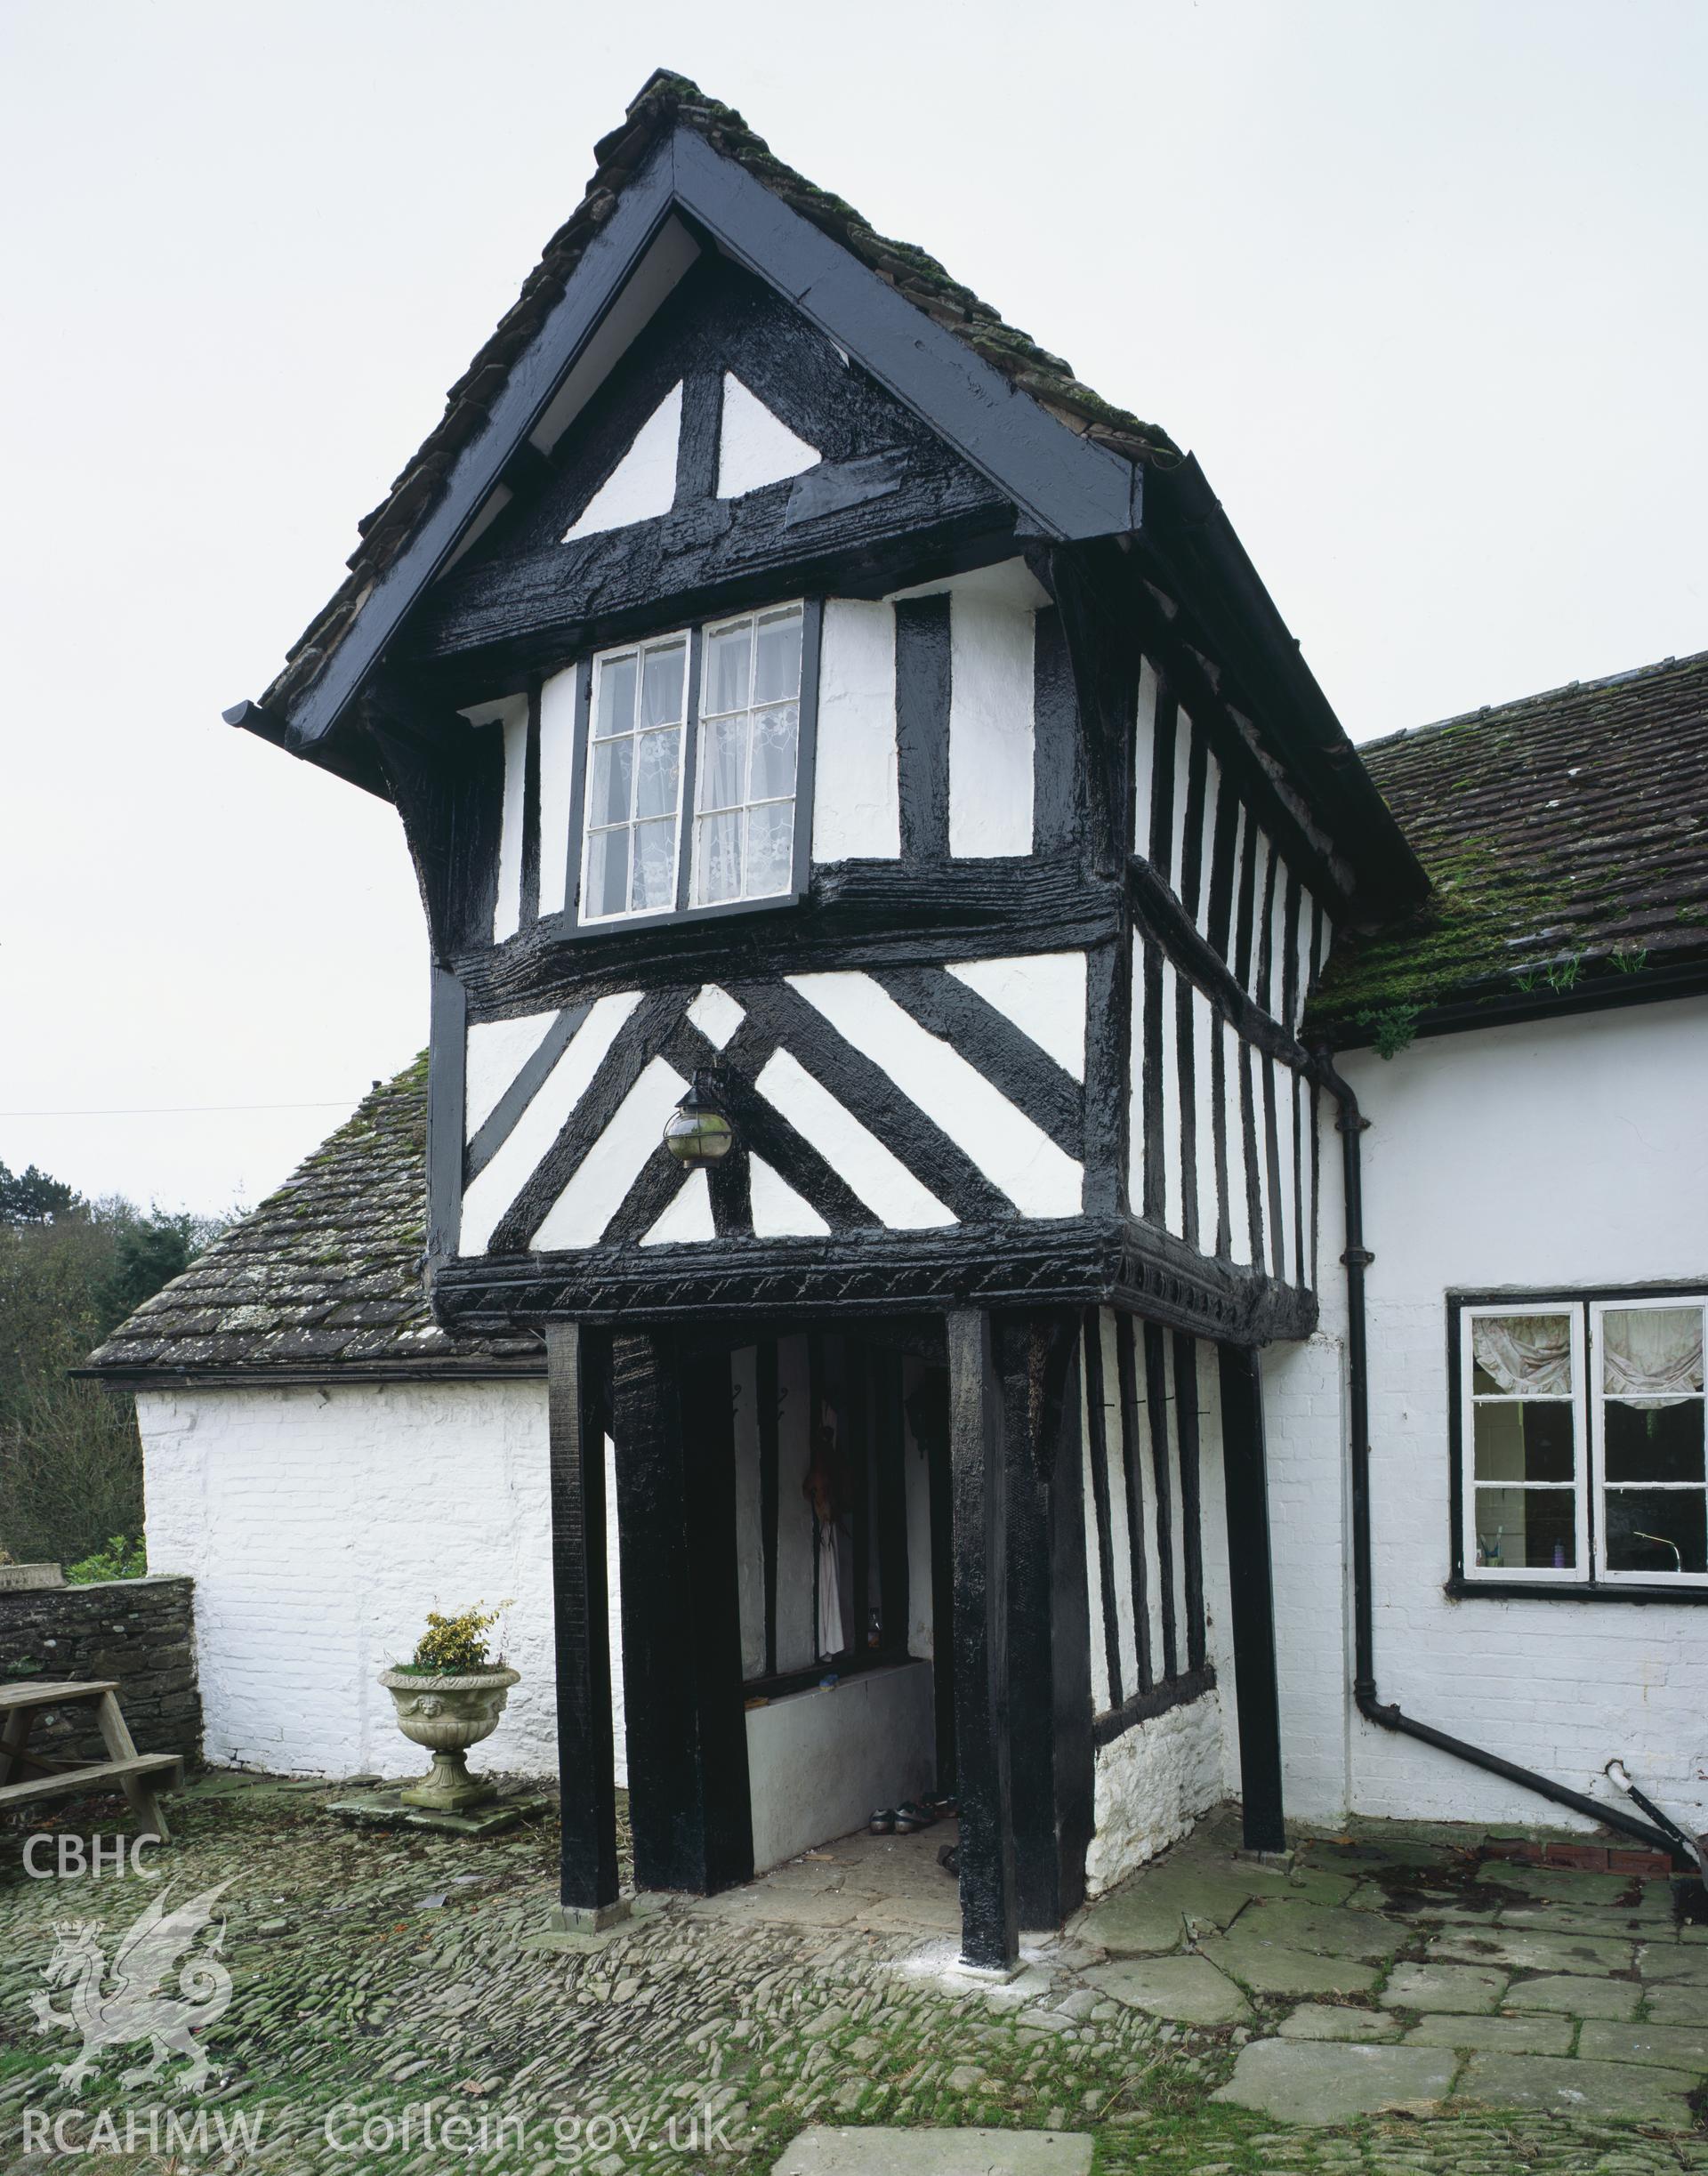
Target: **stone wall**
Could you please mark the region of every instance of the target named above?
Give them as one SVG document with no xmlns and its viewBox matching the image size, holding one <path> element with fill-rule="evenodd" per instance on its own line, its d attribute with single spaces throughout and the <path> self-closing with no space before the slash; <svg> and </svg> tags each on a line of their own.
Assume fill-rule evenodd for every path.
<svg viewBox="0 0 1708 2176">
<path fill-rule="evenodd" d="M 117 1680 L 124 1714 L 139 1751 L 179 1753 L 196 1762 L 202 1753 L 202 1719 L 193 1625 L 194 1582 L 184 1576 L 0 1592 L 0 1683 L 104 1678 Z M 92 1703 L 80 1702 L 37 1715 L 30 1737 L 31 1750 L 72 1758 L 104 1758 Z"/>
</svg>

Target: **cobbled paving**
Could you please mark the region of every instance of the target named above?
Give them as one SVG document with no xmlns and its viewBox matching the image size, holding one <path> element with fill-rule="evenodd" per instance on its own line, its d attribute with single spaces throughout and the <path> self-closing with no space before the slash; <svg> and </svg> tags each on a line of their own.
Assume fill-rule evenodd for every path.
<svg viewBox="0 0 1708 2176">
<path fill-rule="evenodd" d="M 1011 2126 L 1091 2132 L 1099 2171 L 1160 2176 L 1351 2176 L 1656 2175 L 1708 2167 L 1708 2140 L 1559 2117 L 1453 2115 L 1292 2130 L 1212 2100 L 1254 2028 L 1187 2029 L 1109 1999 L 1079 1975 L 1099 1954 L 1072 1941 L 1042 1945 L 1008 1989 L 947 1984 L 943 1932 L 768 1918 L 762 1899 L 732 1913 L 673 1903 L 584 1954 L 532 1948 L 553 1895 L 556 1837 L 551 1824 L 478 1843 L 406 1831 L 348 1831 L 328 1818 L 320 1788 L 216 1776 L 174 1801 L 177 1843 L 153 1859 L 178 1901 L 221 1882 L 232 2001 L 206 2036 L 220 2083 L 202 2099 L 118 2082 L 142 2047 L 113 2050 L 77 2096 L 56 2084 L 55 2068 L 77 2051 L 68 2032 L 38 2033 L 30 2010 L 60 1922 L 94 1921 L 107 1954 L 158 1887 L 141 1877 L 27 1880 L 23 1826 L 0 1832 L 0 2166 L 182 2176 L 196 2169 L 412 2176 L 460 2170 L 493 2176 L 766 2170 L 806 2123 Z M 82 1825 L 123 1833 L 117 1811 L 92 1824 L 85 1807 L 41 1831 Z M 221 2146 L 244 2121 L 249 2142 Z"/>
</svg>

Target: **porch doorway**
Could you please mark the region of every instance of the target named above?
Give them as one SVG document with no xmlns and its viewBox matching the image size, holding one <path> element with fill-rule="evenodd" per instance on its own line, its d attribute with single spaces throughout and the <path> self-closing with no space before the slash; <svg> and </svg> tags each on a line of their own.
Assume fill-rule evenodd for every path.
<svg viewBox="0 0 1708 2176">
<path fill-rule="evenodd" d="M 916 1349 L 927 1340 L 853 1330 L 781 1332 L 730 1351 L 742 1688 L 755 1873 L 864 1827 L 874 1810 L 953 1788 L 954 1737 L 947 1377 L 942 1363 Z"/>
</svg>

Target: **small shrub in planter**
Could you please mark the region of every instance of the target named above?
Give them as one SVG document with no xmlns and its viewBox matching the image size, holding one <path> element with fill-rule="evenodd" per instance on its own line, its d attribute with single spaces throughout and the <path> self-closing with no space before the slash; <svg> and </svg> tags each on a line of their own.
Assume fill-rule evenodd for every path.
<svg viewBox="0 0 1708 2176">
<path fill-rule="evenodd" d="M 432 1612 L 410 1662 L 386 1670 L 379 1680 L 391 1694 L 400 1729 L 407 1738 L 432 1753 L 431 1775 L 400 1793 L 405 1802 L 439 1811 L 462 1812 L 494 1796 L 492 1784 L 468 1772 L 467 1748 L 493 1735 L 520 1673 L 491 1656 L 488 1633 L 501 1617 L 503 1608 L 483 1613 L 478 1605 L 453 1616 Z"/>
</svg>

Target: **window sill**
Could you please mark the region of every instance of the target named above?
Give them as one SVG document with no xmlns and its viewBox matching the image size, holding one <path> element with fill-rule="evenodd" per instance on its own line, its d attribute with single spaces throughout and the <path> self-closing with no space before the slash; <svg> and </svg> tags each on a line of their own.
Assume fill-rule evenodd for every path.
<svg viewBox="0 0 1708 2176">
<path fill-rule="evenodd" d="M 1691 1605 L 1708 1603 L 1708 1575 L 1699 1585 L 1687 1586 L 1634 1581 L 1627 1583 L 1469 1579 L 1454 1574 L 1444 1584 L 1444 1591 L 1453 1600 L 1470 1599 L 1681 1604 Z"/>
<path fill-rule="evenodd" d="M 586 942 L 663 930 L 725 918 L 731 915 L 777 912 L 798 907 L 806 894 L 795 888 L 787 892 L 751 899 L 582 921 L 567 912 L 544 916 L 502 942 L 512 943 L 520 936 L 537 936 L 552 942 Z"/>
</svg>

